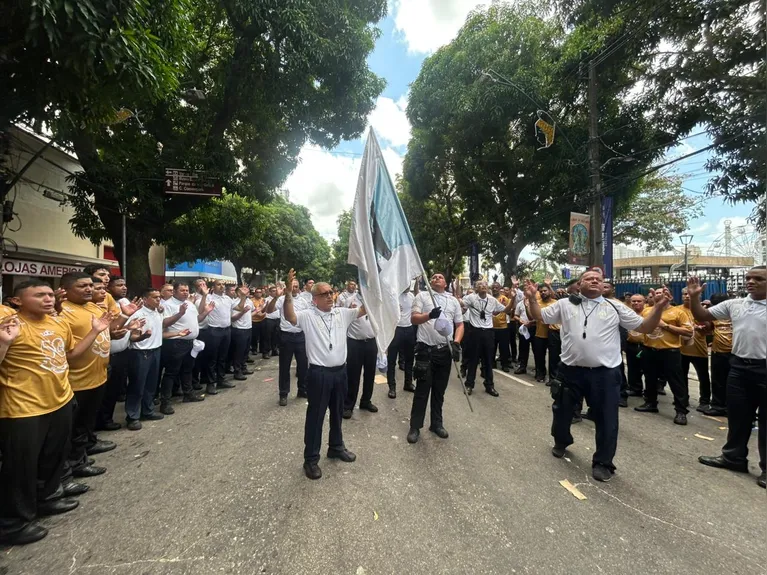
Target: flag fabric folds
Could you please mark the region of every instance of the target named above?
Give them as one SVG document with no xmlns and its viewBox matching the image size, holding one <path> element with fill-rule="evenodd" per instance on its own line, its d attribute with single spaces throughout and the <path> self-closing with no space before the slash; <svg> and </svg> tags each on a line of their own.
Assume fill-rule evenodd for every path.
<svg viewBox="0 0 767 575">
<path fill-rule="evenodd" d="M 370 322 L 375 332 L 379 354 L 385 352 L 394 335 L 400 315 L 399 296 L 410 284 L 412 279 L 422 274 L 423 268 L 405 216 L 385 164 L 381 150 L 374 132 L 371 127 L 362 160 L 353 209 L 349 243 L 348 263 L 359 267 L 359 287 Z"/>
</svg>

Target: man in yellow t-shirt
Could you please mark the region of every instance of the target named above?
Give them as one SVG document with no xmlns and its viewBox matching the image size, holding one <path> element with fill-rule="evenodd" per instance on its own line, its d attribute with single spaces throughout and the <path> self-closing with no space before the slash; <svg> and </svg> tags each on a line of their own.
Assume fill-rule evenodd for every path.
<svg viewBox="0 0 767 575">
<path fill-rule="evenodd" d="M 731 320 L 714 320 L 713 325 L 713 334 L 711 350 L 711 367 L 712 395 L 710 407 L 702 413 L 711 416 L 727 416 L 726 385 L 729 374 L 733 342 L 733 329 Z M 710 298 L 712 307 L 730 298 L 727 293 L 716 293 Z"/>
<path fill-rule="evenodd" d="M 52 315 L 55 302 L 54 292 L 48 284 L 40 280 L 28 280 L 15 287 L 13 301 L 18 308 L 18 316 L 4 317 L 0 323 L 0 448 L 3 455 L 0 480 L 0 544 L 16 545 L 34 542 L 46 537 L 47 529 L 34 523 L 35 517 L 62 513 L 78 507 L 77 501 L 65 497 L 83 494 L 88 487 L 69 482 L 60 487 L 71 427 L 73 407 L 73 394 L 68 377 L 68 360 L 74 360 L 91 346 L 101 331 L 108 329 L 110 323 L 102 318 L 93 320 L 89 334 L 77 343 L 67 322 Z"/>
<path fill-rule="evenodd" d="M 265 302 L 263 296 L 263 290 L 257 287 L 250 298 L 253 305 L 252 318 L 251 349 L 251 353 L 255 355 L 266 349 L 265 333 L 264 331 L 266 315 L 263 310 L 265 307 Z"/>
<path fill-rule="evenodd" d="M 89 465 L 87 456 L 111 450 L 117 446 L 112 442 L 99 440 L 95 433 L 96 418 L 104 393 L 110 354 L 110 338 L 108 330 L 102 330 L 94 340 L 85 353 L 69 361 L 69 381 L 75 394 L 77 406 L 73 414 L 71 448 L 68 461 L 72 474 L 77 477 L 86 477 L 103 474 L 106 468 Z M 66 291 L 66 300 L 62 302 L 59 317 L 69 325 L 76 343 L 86 338 L 90 334 L 94 319 L 104 317 L 110 321 L 114 318 L 93 302 L 93 281 L 88 274 L 81 272 L 72 272 L 61 277 L 61 285 Z"/>
<path fill-rule="evenodd" d="M 688 314 L 681 305 L 664 309 L 660 324 L 654 331 L 645 336 L 645 348 L 642 353 L 645 376 L 645 401 L 643 405 L 633 408 L 638 412 L 657 413 L 658 377 L 660 373 L 664 374 L 674 396 L 674 406 L 676 413 L 673 423 L 686 426 L 689 401 L 689 392 L 682 375 L 681 358 L 682 337 L 689 338 L 693 336 L 693 328 Z M 652 311 L 652 307 L 647 307 L 642 314 L 646 318 Z"/>
<path fill-rule="evenodd" d="M 626 357 L 628 389 L 628 396 L 642 397 L 644 388 L 643 381 L 642 354 L 644 339 L 644 335 L 635 331 L 628 331 L 625 349 Z M 641 316 L 646 308 L 646 298 L 641 294 L 633 294 L 630 298 L 629 306 L 633 311 Z"/>
<path fill-rule="evenodd" d="M 706 340 L 706 333 L 709 329 L 709 325 L 696 323 L 690 309 L 690 298 L 686 289 L 683 289 L 683 307 L 687 314 L 694 331 L 693 337 L 689 339 L 683 339 L 681 351 L 682 375 L 689 388 L 689 371 L 690 365 L 694 366 L 699 382 L 699 404 L 696 411 L 704 412 L 710 408 L 711 398 L 711 383 L 708 368 L 708 348 Z"/>
<path fill-rule="evenodd" d="M 548 339 L 549 327 L 541 321 L 536 322 L 535 334 L 532 340 L 532 344 L 535 367 L 535 380 L 538 382 L 544 382 L 546 378 L 546 354 L 548 347 Z M 542 309 L 554 304 L 558 301 L 553 297 L 551 287 L 547 284 L 539 284 L 538 291 L 540 298 L 539 305 Z"/>
<path fill-rule="evenodd" d="M 495 353 L 499 353 L 500 357 L 500 368 L 506 373 L 510 372 L 511 364 L 510 341 L 510 333 L 508 329 L 507 316 L 506 311 L 493 316 L 493 325 L 495 340 Z M 497 281 L 492 286 L 492 294 L 504 307 L 508 305 L 510 301 L 509 297 L 502 293 L 501 286 Z"/>
</svg>

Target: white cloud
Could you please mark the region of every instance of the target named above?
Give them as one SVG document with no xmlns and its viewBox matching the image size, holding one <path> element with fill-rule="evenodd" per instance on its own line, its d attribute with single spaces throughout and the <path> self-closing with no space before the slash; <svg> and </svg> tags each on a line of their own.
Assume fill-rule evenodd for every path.
<svg viewBox="0 0 767 575">
<path fill-rule="evenodd" d="M 407 145 L 410 138 L 411 128 L 405 113 L 407 105 L 407 95 L 404 95 L 396 101 L 390 98 L 384 97 L 379 97 L 375 108 L 371 113 L 368 119 L 369 124 L 373 127 L 380 139 L 388 141 L 393 146 L 398 147 Z"/>
<path fill-rule="evenodd" d="M 410 52 L 421 53 L 431 53 L 452 40 L 464 23 L 469 12 L 480 5 L 487 4 L 489 0 L 391 0 L 390 11 L 394 17 L 396 31 L 402 35 Z"/>
</svg>

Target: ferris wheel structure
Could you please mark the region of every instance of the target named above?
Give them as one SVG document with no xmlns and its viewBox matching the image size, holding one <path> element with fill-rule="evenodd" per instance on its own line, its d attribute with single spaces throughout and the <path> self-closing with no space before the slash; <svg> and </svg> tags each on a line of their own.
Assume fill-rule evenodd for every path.
<svg viewBox="0 0 767 575">
<path fill-rule="evenodd" d="M 724 220 L 725 231 L 710 244 L 707 254 L 713 256 L 752 257 L 755 265 L 767 265 L 767 235 L 759 233 L 753 225 L 743 225 L 733 226 L 731 220 Z"/>
</svg>

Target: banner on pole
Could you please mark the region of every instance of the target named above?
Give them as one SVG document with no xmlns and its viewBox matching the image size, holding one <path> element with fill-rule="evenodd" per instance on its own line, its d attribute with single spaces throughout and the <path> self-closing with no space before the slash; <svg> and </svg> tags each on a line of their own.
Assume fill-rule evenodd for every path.
<svg viewBox="0 0 767 575">
<path fill-rule="evenodd" d="M 588 261 L 590 250 L 590 218 L 588 214 L 583 214 L 571 212 L 569 229 L 570 233 L 569 242 L 569 263 L 583 266 L 588 265 Z"/>
<path fill-rule="evenodd" d="M 470 281 L 473 283 L 479 279 L 479 251 L 477 242 L 472 242 L 470 246 L 469 267 L 470 277 Z"/>
<path fill-rule="evenodd" d="M 604 264 L 604 273 L 606 278 L 613 278 L 613 197 L 607 196 L 602 199 L 602 220 L 604 228 L 603 238 L 604 254 L 603 260 Z"/>
</svg>

